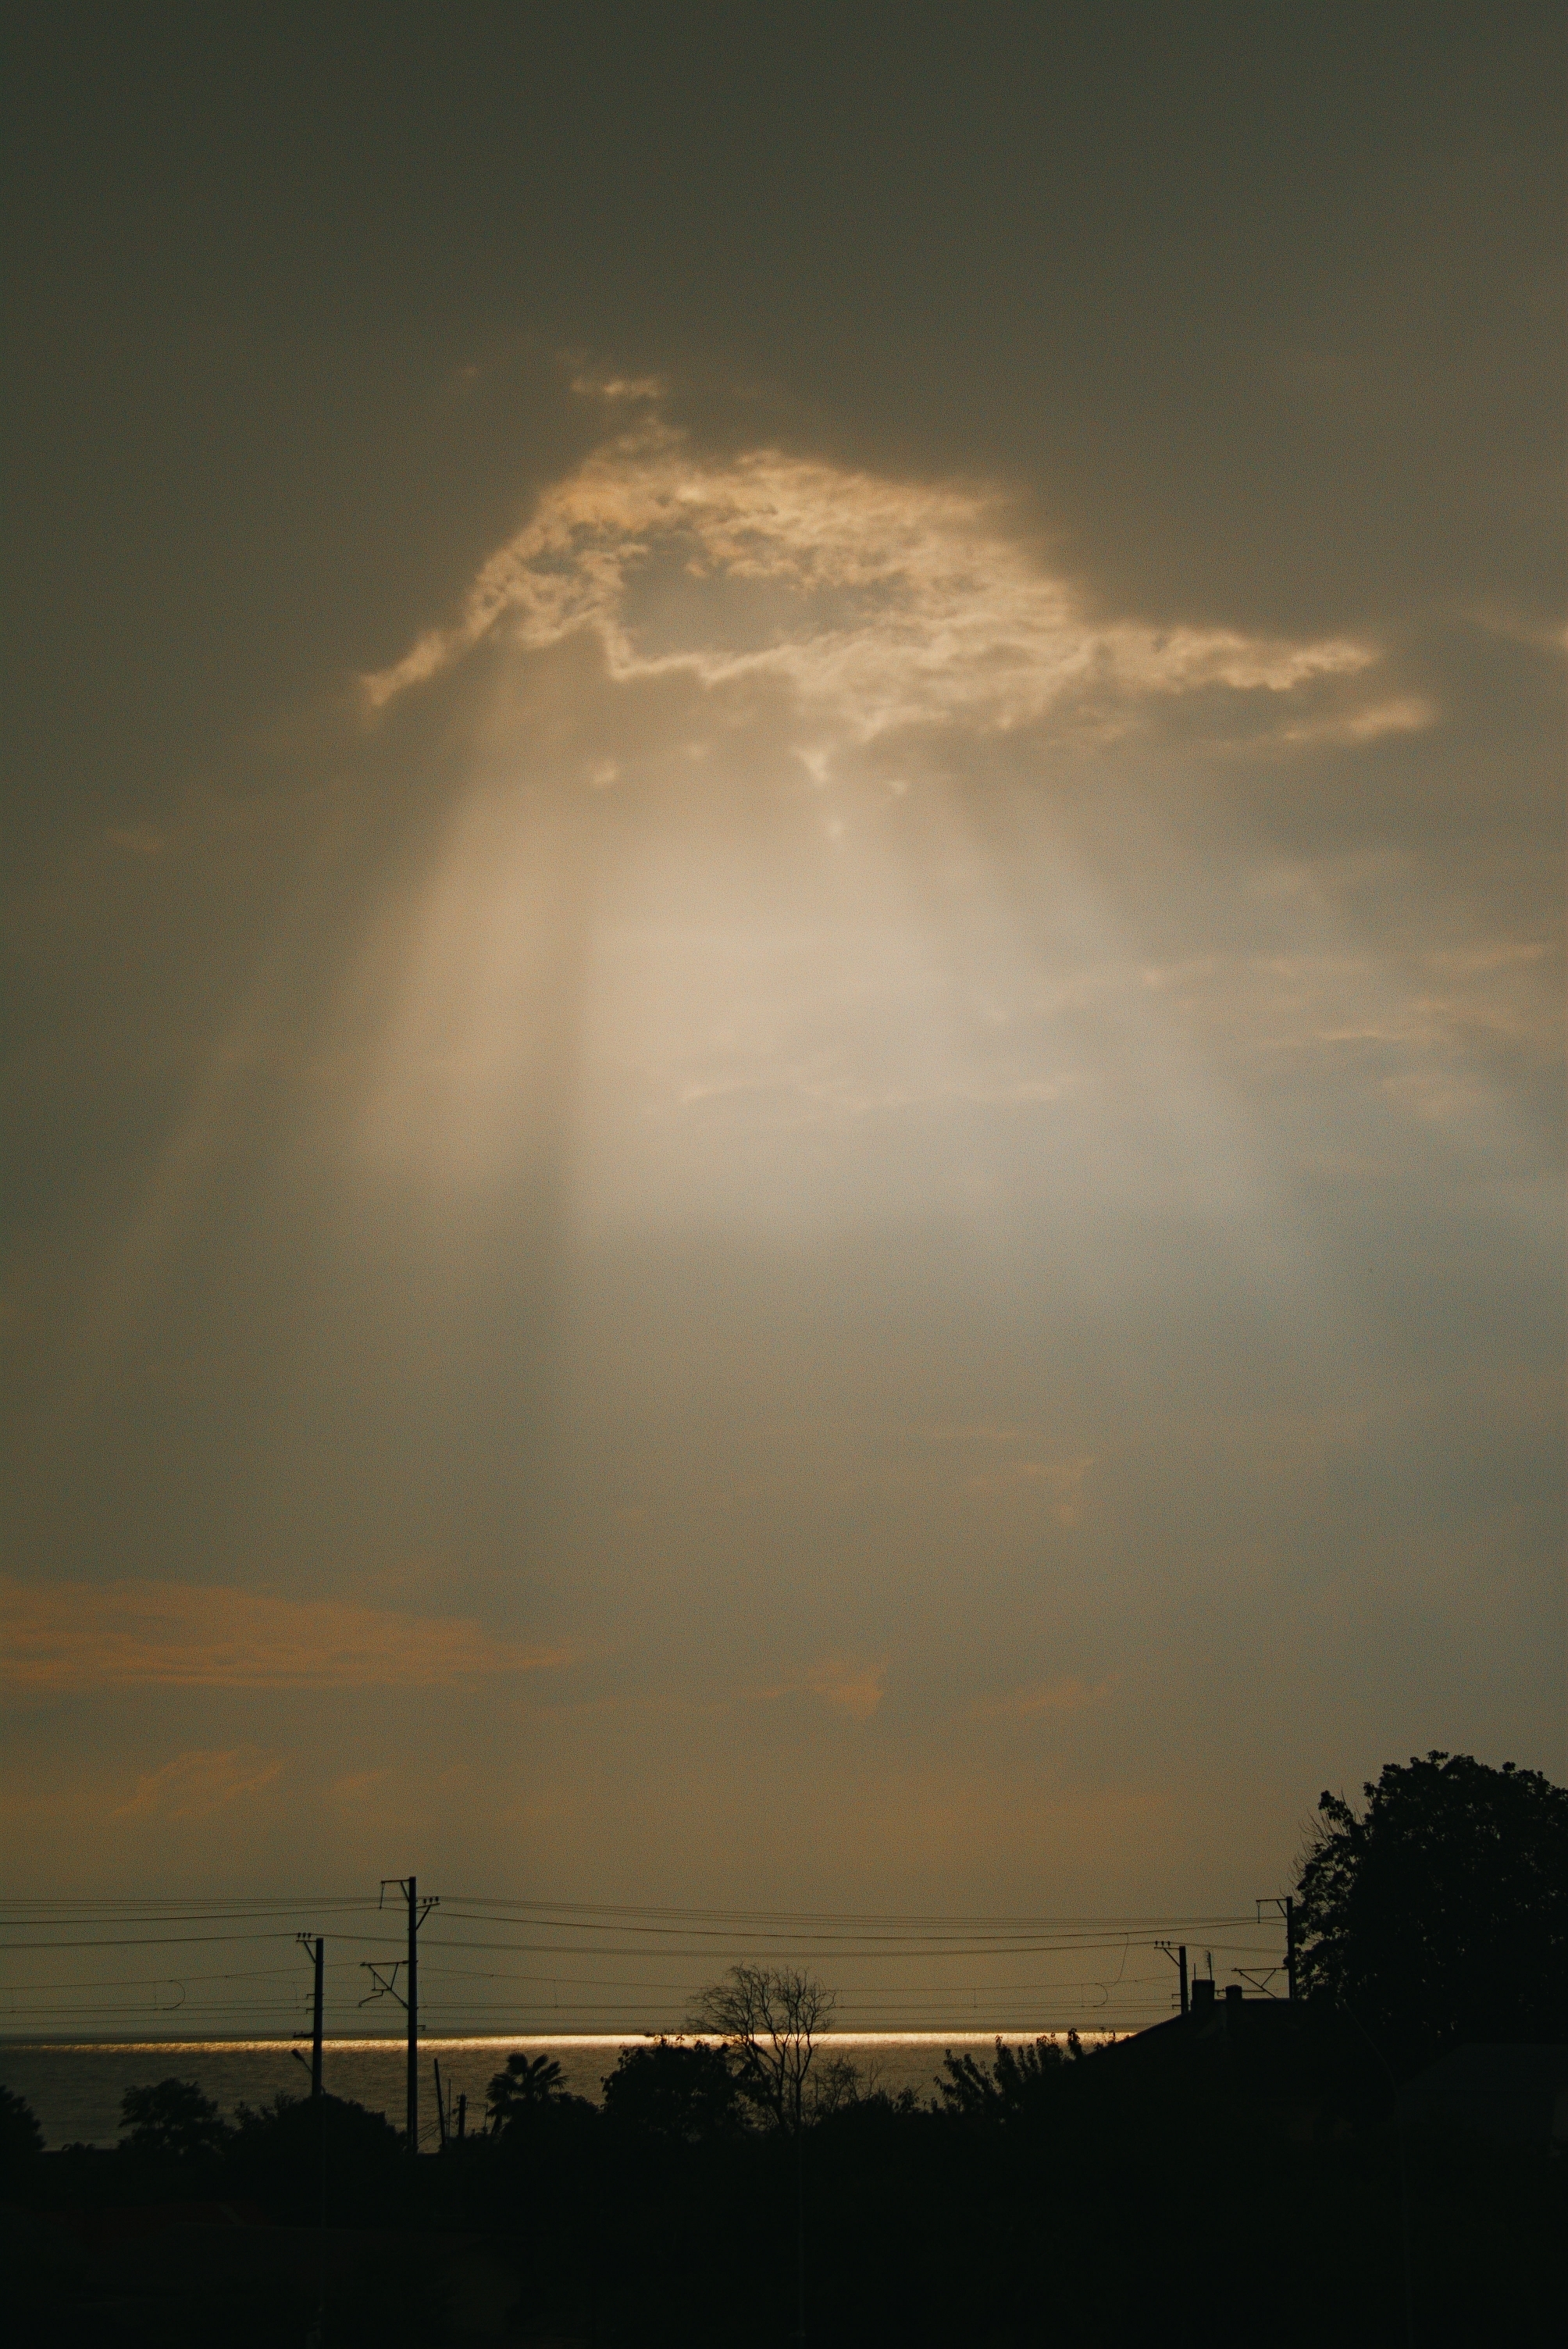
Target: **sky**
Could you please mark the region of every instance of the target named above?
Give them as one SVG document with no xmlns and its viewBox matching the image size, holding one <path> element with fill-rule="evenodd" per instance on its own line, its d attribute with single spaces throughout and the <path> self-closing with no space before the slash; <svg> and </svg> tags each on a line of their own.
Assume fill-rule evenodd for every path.
<svg viewBox="0 0 1568 2349">
<path fill-rule="evenodd" d="M 5 1852 L 10 1883 L 38 1897 L 242 1895 L 397 1875 L 516 1899 L 960 1915 L 1235 1913 L 1289 1887 L 1315 1798 L 1434 1747 L 1568 1774 L 1562 1561 L 1562 11 L 1556 6 L 865 5 L 49 9 L 12 14 L 6 961 Z"/>
</svg>

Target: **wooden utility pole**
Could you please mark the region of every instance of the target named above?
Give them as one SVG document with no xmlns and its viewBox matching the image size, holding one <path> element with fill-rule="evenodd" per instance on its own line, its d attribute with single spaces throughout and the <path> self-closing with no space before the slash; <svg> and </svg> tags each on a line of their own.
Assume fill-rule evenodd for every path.
<svg viewBox="0 0 1568 2349">
<path fill-rule="evenodd" d="M 312 1956 L 314 1968 L 312 2051 L 310 2068 L 312 2099 L 318 2102 L 323 2093 L 324 2020 L 325 2002 L 325 1937 L 301 1933 L 296 1937 L 300 1945 Z"/>
</svg>

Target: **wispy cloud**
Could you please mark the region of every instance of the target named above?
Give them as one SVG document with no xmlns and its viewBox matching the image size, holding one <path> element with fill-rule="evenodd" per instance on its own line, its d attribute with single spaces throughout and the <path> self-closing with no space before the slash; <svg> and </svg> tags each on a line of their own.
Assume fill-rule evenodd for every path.
<svg viewBox="0 0 1568 2349">
<path fill-rule="evenodd" d="M 856 1663 L 835 1654 L 820 1658 L 781 1682 L 753 1692 L 757 1700 L 765 1702 L 804 1692 L 819 1698 L 833 1711 L 855 1721 L 869 1720 L 878 1710 L 884 1693 L 885 1662 Z"/>
<path fill-rule="evenodd" d="M 1217 688 L 1272 695 L 1364 671 L 1378 659 L 1377 647 L 1345 637 L 1302 641 L 1222 629 L 1096 619 L 1008 527 L 1003 501 L 985 490 L 911 484 L 767 450 L 710 460 L 657 419 L 605 445 L 542 498 L 531 522 L 481 566 L 456 622 L 424 635 L 397 664 L 361 681 L 372 710 L 442 671 L 487 637 L 503 629 L 521 648 L 540 650 L 581 629 L 599 635 L 611 675 L 621 681 L 683 671 L 712 688 L 748 678 L 776 681 L 861 742 L 902 725 L 949 719 L 1010 729 L 1070 702 L 1081 722 L 1119 725 L 1138 699 Z M 1398 724 L 1417 722 L 1406 704 Z"/>
<path fill-rule="evenodd" d="M 0 1584 L 0 1682 L 16 1692 L 76 1692 L 140 1687 L 260 1689 L 454 1685 L 472 1679 L 558 1666 L 569 1660 L 564 1651 L 531 1648 L 495 1637 L 469 1619 L 389 1612 L 336 1600 L 301 1601 L 221 1587 L 145 1582 L 109 1586 Z"/>
<path fill-rule="evenodd" d="M 111 1812 L 113 1818 L 160 1817 L 172 1820 L 204 1819 L 272 1784 L 282 1774 L 282 1762 L 247 1746 L 223 1750 L 190 1752 L 138 1778 L 132 1796 Z"/>
<path fill-rule="evenodd" d="M 1095 1462 L 1092 1454 L 1066 1461 L 1055 1462 L 1024 1459 L 1009 1461 L 975 1472 L 965 1481 L 965 1491 L 977 1497 L 991 1497 L 1036 1492 L 1048 1497 L 1053 1516 L 1063 1525 L 1076 1524 L 1081 1512 L 1083 1482 Z"/>
<path fill-rule="evenodd" d="M 1023 1687 L 979 1702 L 971 1709 L 968 1717 L 978 1720 L 1026 1719 L 1047 1714 L 1078 1713 L 1097 1705 L 1105 1699 L 1114 1685 L 1114 1676 L 1091 1684 L 1074 1677 Z"/>
<path fill-rule="evenodd" d="M 882 1700 L 886 1664 L 851 1664 L 838 1657 L 828 1657 L 813 1664 L 802 1677 L 801 1685 L 833 1709 L 853 1720 L 868 1720 L 878 1709 Z"/>
</svg>

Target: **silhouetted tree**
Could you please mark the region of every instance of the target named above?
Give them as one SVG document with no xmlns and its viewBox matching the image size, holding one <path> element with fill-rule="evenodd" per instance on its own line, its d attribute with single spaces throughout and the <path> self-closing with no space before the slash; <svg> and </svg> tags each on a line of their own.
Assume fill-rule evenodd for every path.
<svg viewBox="0 0 1568 2349">
<path fill-rule="evenodd" d="M 878 2095 L 876 2066 L 864 2067 L 844 2054 L 824 2054 L 819 2050 L 808 2085 L 805 2106 L 812 2121 L 825 2120 Z"/>
<path fill-rule="evenodd" d="M 1346 2013 L 1393 2064 L 1417 2063 L 1461 2040 L 1550 2040 L 1568 2037 L 1568 1793 L 1536 1772 L 1435 1752 L 1407 1765 L 1386 1764 L 1361 1814 L 1326 1790 L 1320 1798 L 1321 1824 L 1307 1852 L 1298 1885 L 1302 1982 L 1308 1992 Z"/>
<path fill-rule="evenodd" d="M 806 2083 L 815 2054 L 817 2035 L 828 2027 L 837 1995 L 808 1971 L 739 1964 L 701 1993 L 694 2012 L 692 2028 L 719 2035 L 726 2041 L 741 2089 L 781 2129 L 798 2130 L 803 2123 Z"/>
<path fill-rule="evenodd" d="M 129 2087 L 121 2098 L 121 2151 L 164 2160 L 191 2161 L 217 2155 L 223 2150 L 233 2133 L 214 2102 L 205 2096 L 195 2081 L 170 2077 L 152 2085 Z"/>
<path fill-rule="evenodd" d="M 722 2048 L 660 2038 L 655 2045 L 624 2048 L 614 2071 L 603 2081 L 604 2117 L 614 2127 L 668 2143 L 690 2144 L 735 2131 L 746 2124 L 738 2081 Z"/>
<path fill-rule="evenodd" d="M 43 2150 L 43 2132 L 31 2107 L 19 2095 L 0 2085 L 0 2169 L 7 2170 L 26 2161 Z"/>
<path fill-rule="evenodd" d="M 503 2070 L 490 2078 L 486 2104 L 492 2134 L 512 2146 L 537 2139 L 542 2131 L 580 2130 L 598 2117 L 593 2103 L 566 2090 L 560 2063 L 544 2056 L 530 2058 L 519 2053 L 509 2057 Z"/>
<path fill-rule="evenodd" d="M 492 2126 L 498 2129 L 524 2114 L 537 2110 L 566 2094 L 560 2062 L 542 2055 L 531 2059 L 520 2053 L 510 2055 L 502 2071 L 492 2076 L 489 2085 L 487 2106 Z"/>
</svg>

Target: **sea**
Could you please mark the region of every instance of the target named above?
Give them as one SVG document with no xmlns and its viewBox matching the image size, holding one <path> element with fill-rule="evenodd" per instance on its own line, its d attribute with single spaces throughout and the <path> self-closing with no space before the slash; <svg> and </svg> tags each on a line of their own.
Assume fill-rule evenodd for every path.
<svg viewBox="0 0 1568 2349">
<path fill-rule="evenodd" d="M 309 2093 L 307 2051 L 290 2039 L 241 2039 L 77 2042 L 13 2039 L 0 2041 L 0 2082 L 31 2106 L 50 2149 L 75 2143 L 110 2147 L 118 2140 L 121 2099 L 127 2089 L 174 2077 L 194 2081 L 225 2115 L 242 2103 L 256 2107 L 280 2093 Z M 437 2078 L 443 2101 L 455 2113 L 459 2097 L 466 2097 L 471 2124 L 481 2123 L 488 2084 L 514 2052 L 558 2061 L 566 2089 L 596 2101 L 623 2049 L 652 2042 L 614 2035 L 551 2034 L 511 2037 L 422 2037 L 420 2066 L 421 2143 L 434 2146 L 438 2137 Z M 832 2033 L 817 2043 L 823 2055 L 851 2058 L 868 2083 L 894 2094 L 908 2086 L 923 2101 L 933 2095 L 946 2051 L 991 2056 L 998 2035 L 1015 2046 L 1041 2034 L 970 2033 Z M 404 2127 L 407 2092 L 406 2045 L 402 2039 L 329 2038 L 324 2045 L 324 2084 L 328 2093 L 357 2102 Z"/>
</svg>

